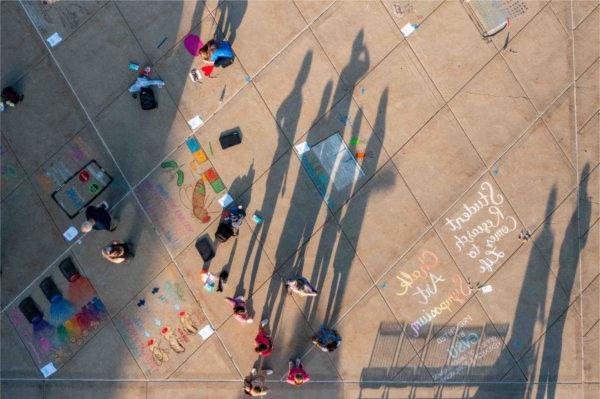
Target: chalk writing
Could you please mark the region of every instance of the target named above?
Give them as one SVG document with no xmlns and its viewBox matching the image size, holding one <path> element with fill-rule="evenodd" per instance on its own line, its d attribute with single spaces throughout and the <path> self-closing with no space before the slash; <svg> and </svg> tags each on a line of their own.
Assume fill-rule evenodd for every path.
<svg viewBox="0 0 600 399">
<path fill-rule="evenodd" d="M 463 279 L 457 274 L 452 277 L 452 281 L 456 288 L 444 299 L 435 306 L 427 310 L 423 309 L 423 315 L 421 316 L 410 324 L 413 333 L 415 337 L 418 337 L 421 329 L 430 323 L 445 312 L 453 312 L 453 306 L 463 304 L 472 292 L 472 290 L 465 284 Z"/>
<path fill-rule="evenodd" d="M 452 326 L 452 327 L 437 338 L 437 343 L 441 343 L 445 342 L 446 339 L 451 338 L 459 331 L 467 325 L 472 319 L 471 315 L 467 315 L 454 326 Z"/>
<path fill-rule="evenodd" d="M 410 13 L 414 11 L 414 7 L 411 3 L 405 4 L 404 5 L 397 3 L 393 3 L 394 12 L 397 16 L 398 15 L 402 16 L 406 14 Z"/>
<path fill-rule="evenodd" d="M 504 202 L 504 198 L 500 193 L 496 193 L 492 185 L 488 182 L 482 182 L 475 202 L 462 204 L 462 213 L 455 217 L 446 217 L 445 224 L 453 234 L 455 248 L 459 254 L 464 252 L 471 259 L 476 260 L 480 273 L 492 272 L 500 261 L 506 257 L 506 253 L 497 247 L 501 240 L 517 229 L 518 224 L 515 217 L 505 214 L 500 207 Z M 474 226 L 467 227 L 481 211 L 485 219 Z"/>
</svg>

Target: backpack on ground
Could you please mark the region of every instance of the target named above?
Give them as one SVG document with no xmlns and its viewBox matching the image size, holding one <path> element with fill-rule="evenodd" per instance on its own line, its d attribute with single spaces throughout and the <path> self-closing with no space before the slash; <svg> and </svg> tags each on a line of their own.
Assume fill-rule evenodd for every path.
<svg viewBox="0 0 600 399">
<path fill-rule="evenodd" d="M 239 128 L 235 128 L 224 132 L 220 135 L 219 139 L 222 149 L 226 149 L 241 143 L 242 141 L 241 132 Z"/>
<path fill-rule="evenodd" d="M 216 239 L 221 242 L 226 242 L 230 237 L 234 235 L 233 229 L 226 223 L 221 222 L 219 225 L 217 230 L 215 234 Z"/>
<path fill-rule="evenodd" d="M 156 108 L 157 108 L 158 105 L 154 96 L 154 94 L 151 88 L 147 87 L 143 88 L 141 88 L 140 99 L 141 104 L 141 108 L 144 110 L 150 110 Z"/>
<path fill-rule="evenodd" d="M 213 258 L 215 255 L 215 253 L 209 240 L 205 237 L 198 240 L 195 245 L 196 248 L 199 253 L 204 261 L 206 262 Z"/>
</svg>

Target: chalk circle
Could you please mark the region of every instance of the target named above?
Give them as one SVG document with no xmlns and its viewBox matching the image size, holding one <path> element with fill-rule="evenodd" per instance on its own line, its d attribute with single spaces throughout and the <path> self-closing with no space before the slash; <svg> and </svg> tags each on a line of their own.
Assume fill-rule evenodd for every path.
<svg viewBox="0 0 600 399">
<path fill-rule="evenodd" d="M 86 170 L 82 170 L 79 174 L 79 180 L 83 182 L 84 182 L 88 181 L 90 177 L 90 173 Z"/>
<path fill-rule="evenodd" d="M 89 192 L 93 194 L 95 194 L 100 190 L 100 186 L 96 183 L 91 183 L 88 188 Z"/>
</svg>

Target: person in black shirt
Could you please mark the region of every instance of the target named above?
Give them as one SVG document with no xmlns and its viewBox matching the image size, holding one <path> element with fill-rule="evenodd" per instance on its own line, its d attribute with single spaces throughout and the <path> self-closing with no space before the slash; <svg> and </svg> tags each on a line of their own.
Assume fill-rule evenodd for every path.
<svg viewBox="0 0 600 399">
<path fill-rule="evenodd" d="M 106 203 L 103 203 L 96 207 L 92 205 L 86 208 L 86 221 L 82 224 L 81 229 L 82 233 L 87 233 L 93 229 L 96 230 L 105 230 L 114 231 L 117 227 L 112 217 L 108 211 L 108 207 Z"/>
</svg>

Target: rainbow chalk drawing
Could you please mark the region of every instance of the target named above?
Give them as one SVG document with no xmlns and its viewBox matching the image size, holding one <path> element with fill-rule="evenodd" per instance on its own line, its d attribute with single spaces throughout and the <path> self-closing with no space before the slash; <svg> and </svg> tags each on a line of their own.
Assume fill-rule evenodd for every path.
<svg viewBox="0 0 600 399">
<path fill-rule="evenodd" d="M 58 325 L 62 324 L 72 317 L 75 313 L 75 307 L 71 302 L 64 298 L 61 292 L 56 285 L 52 277 L 47 277 L 42 280 L 39 286 L 47 299 L 50 303 L 50 320 L 54 325 Z"/>
</svg>

